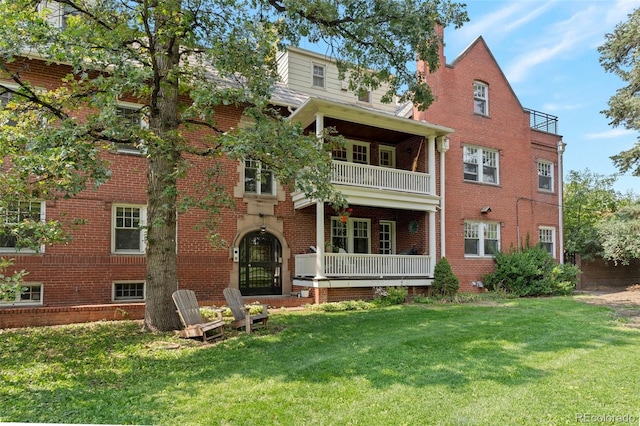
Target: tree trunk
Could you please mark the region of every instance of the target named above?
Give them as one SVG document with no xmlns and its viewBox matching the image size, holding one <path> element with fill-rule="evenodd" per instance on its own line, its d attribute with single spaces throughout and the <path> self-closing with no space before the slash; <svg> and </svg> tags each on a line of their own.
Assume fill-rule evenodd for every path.
<svg viewBox="0 0 640 426">
<path fill-rule="evenodd" d="M 178 127 L 178 75 L 175 71 L 179 63 L 179 43 L 172 35 L 160 36 L 156 34 L 157 38 L 154 42 L 154 84 L 150 102 L 150 128 L 158 138 L 148 142 L 148 184 L 147 249 L 147 272 L 146 279 L 147 291 L 144 328 L 153 331 L 165 331 L 174 330 L 180 327 L 179 319 L 171 295 L 177 288 L 177 258 L 176 233 L 177 210 L 176 172 L 180 161 Z M 171 19 L 171 12 L 167 10 L 156 17 L 157 27 L 162 27 L 161 21 Z M 172 4 L 179 9 L 179 2 Z"/>
</svg>

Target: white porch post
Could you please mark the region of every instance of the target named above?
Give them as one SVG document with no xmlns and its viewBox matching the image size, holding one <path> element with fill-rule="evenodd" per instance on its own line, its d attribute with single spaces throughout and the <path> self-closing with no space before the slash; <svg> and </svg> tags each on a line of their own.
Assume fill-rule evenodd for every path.
<svg viewBox="0 0 640 426">
<path fill-rule="evenodd" d="M 320 201 L 316 203 L 316 237 L 317 249 L 315 269 L 315 278 L 320 279 L 324 278 L 325 271 L 324 270 L 325 243 L 324 240 L 324 202 Z"/>
<path fill-rule="evenodd" d="M 558 141 L 557 145 L 558 159 L 558 171 L 557 175 L 558 187 L 557 193 L 558 193 L 558 249 L 559 263 L 564 264 L 564 241 L 563 208 L 563 155 L 566 145 L 563 141 Z"/>
<path fill-rule="evenodd" d="M 437 260 L 436 255 L 436 211 L 428 211 L 428 225 L 429 231 L 428 252 L 430 259 L 430 264 L 431 274 L 433 274 L 435 264 Z"/>
<path fill-rule="evenodd" d="M 315 279 L 323 279 L 325 274 L 324 267 L 325 248 L 324 235 L 324 218 L 325 214 L 324 207 L 324 200 L 320 200 L 316 202 L 316 237 L 317 251 L 315 269 Z M 324 115 L 321 113 L 316 113 L 316 135 L 319 143 L 322 143 L 323 132 L 324 128 Z"/>
<path fill-rule="evenodd" d="M 449 139 L 443 136 L 439 138 L 437 146 L 440 156 L 440 246 L 441 250 L 440 257 L 446 257 L 446 219 L 445 206 L 446 188 L 445 179 L 446 175 L 445 170 L 445 154 L 449 148 Z"/>
<path fill-rule="evenodd" d="M 436 180 L 435 173 L 436 168 L 435 153 L 435 146 L 436 136 L 431 134 L 428 139 L 427 149 L 425 153 L 428 157 L 427 158 L 427 173 L 431 176 L 430 182 L 430 186 L 429 190 L 431 194 L 435 194 L 435 184 Z"/>
</svg>

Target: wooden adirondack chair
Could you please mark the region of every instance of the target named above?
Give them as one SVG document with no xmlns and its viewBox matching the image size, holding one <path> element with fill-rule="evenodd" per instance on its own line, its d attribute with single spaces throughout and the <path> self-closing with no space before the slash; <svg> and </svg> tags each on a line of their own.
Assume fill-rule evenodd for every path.
<svg viewBox="0 0 640 426">
<path fill-rule="evenodd" d="M 266 327 L 269 316 L 267 308 L 267 305 L 262 305 L 262 313 L 254 315 L 250 315 L 250 308 L 245 306 L 241 293 L 237 288 L 224 288 L 223 293 L 226 301 L 234 316 L 234 321 L 230 324 L 234 328 L 240 328 L 245 327 L 245 331 L 250 334 L 252 330 L 261 327 Z"/>
<path fill-rule="evenodd" d="M 187 338 L 200 337 L 204 341 L 208 341 L 214 339 L 223 337 L 224 323 L 222 320 L 222 313 L 218 310 L 218 320 L 210 322 L 204 322 L 200 312 L 198 303 L 195 294 L 192 290 L 183 289 L 175 291 L 172 295 L 175 304 L 184 329 L 180 331 L 180 337 Z"/>
</svg>

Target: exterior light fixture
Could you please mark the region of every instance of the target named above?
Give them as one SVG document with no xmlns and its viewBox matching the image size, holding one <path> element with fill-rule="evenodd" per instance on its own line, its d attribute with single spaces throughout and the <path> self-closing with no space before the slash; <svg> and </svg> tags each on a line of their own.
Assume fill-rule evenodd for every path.
<svg viewBox="0 0 640 426">
<path fill-rule="evenodd" d="M 491 207 L 487 206 L 483 206 L 485 207 L 482 207 L 481 212 L 483 214 L 487 214 L 492 211 Z"/>
</svg>

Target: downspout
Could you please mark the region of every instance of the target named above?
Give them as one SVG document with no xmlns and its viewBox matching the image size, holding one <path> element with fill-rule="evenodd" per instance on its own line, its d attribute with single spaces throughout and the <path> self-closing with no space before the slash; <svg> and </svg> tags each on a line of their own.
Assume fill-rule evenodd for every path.
<svg viewBox="0 0 640 426">
<path fill-rule="evenodd" d="M 445 193 L 446 195 L 445 186 L 445 154 L 449 148 L 449 139 L 443 136 L 438 139 L 438 150 L 440 154 L 440 236 L 441 254 L 441 258 L 446 257 L 446 242 L 445 221 L 446 217 L 445 210 Z"/>
<path fill-rule="evenodd" d="M 563 155 L 566 145 L 563 141 L 558 141 L 557 145 L 558 159 L 558 203 L 559 209 L 558 214 L 559 218 L 558 231 L 559 261 L 560 265 L 564 263 L 564 235 L 563 212 Z"/>
</svg>

